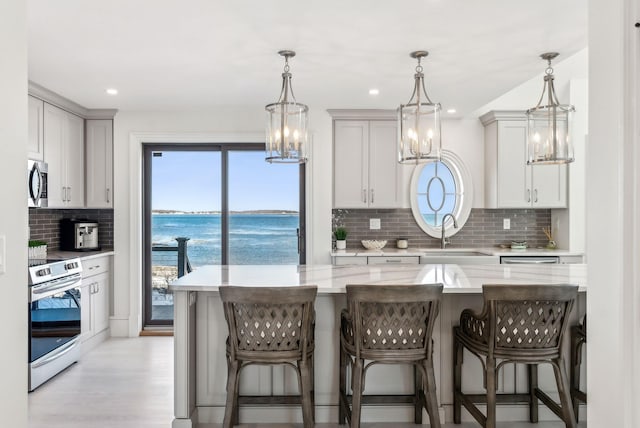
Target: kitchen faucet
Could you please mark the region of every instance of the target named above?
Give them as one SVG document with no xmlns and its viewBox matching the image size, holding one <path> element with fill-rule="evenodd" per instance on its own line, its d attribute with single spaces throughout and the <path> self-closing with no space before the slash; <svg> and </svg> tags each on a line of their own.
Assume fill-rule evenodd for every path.
<svg viewBox="0 0 640 428">
<path fill-rule="evenodd" d="M 453 225 L 457 230 L 458 226 L 457 221 L 454 215 L 450 213 L 444 215 L 442 219 L 441 234 L 441 249 L 444 249 L 449 242 L 450 242 L 448 238 L 445 237 L 445 224 L 447 217 L 451 217 L 453 221 Z"/>
</svg>

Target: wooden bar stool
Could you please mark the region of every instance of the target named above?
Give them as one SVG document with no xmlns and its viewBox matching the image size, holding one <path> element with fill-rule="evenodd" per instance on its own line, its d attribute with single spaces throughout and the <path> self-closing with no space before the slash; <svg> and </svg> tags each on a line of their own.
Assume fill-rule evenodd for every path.
<svg viewBox="0 0 640 428">
<path fill-rule="evenodd" d="M 582 350 L 583 346 L 587 341 L 587 331 L 586 316 L 585 316 L 582 323 L 572 327 L 571 330 L 571 365 L 570 369 L 571 389 L 571 396 L 576 420 L 578 420 L 579 404 L 580 402 L 587 403 L 587 395 L 585 391 L 580 390 L 580 369 L 582 361 Z"/>
<path fill-rule="evenodd" d="M 577 285 L 510 285 L 483 285 L 484 308 L 479 315 L 467 309 L 462 312 L 459 326 L 453 328 L 454 346 L 453 352 L 454 364 L 454 422 L 459 424 L 461 420 L 461 406 L 465 407 L 484 428 L 496 428 L 496 402 L 529 403 L 531 422 L 538 422 L 538 398 L 564 421 L 566 427 L 575 428 L 577 424 L 571 402 L 569 381 L 567 375 L 562 346 L 571 311 L 577 297 Z M 528 363 L 529 394 L 497 394 L 497 372 L 506 363 Z M 483 364 L 486 395 L 474 394 L 465 394 L 461 391 L 463 354 L 464 347 L 479 358 Z M 550 363 L 553 367 L 561 403 L 560 406 L 537 387 L 537 366 L 541 363 Z M 487 415 L 483 415 L 474 403 L 486 403 Z"/>
<path fill-rule="evenodd" d="M 317 286 L 281 287 L 248 287 L 226 286 L 219 289 L 229 332 L 227 343 L 227 360 L 228 366 L 227 397 L 223 427 L 230 428 L 238 421 L 238 404 L 302 404 L 304 428 L 313 428 L 314 422 L 313 371 L 314 331 L 315 316 L 314 303 L 317 292 Z M 240 370 L 250 364 L 270 365 L 277 364 L 286 364 L 292 366 L 298 375 L 300 396 L 239 396 L 238 386 Z"/>
<path fill-rule="evenodd" d="M 425 407 L 429 415 L 431 427 L 440 427 L 433 362 L 433 346 L 432 333 L 435 321 L 439 311 L 443 287 L 440 283 L 429 285 L 346 285 L 348 310 L 343 310 L 341 316 L 340 384 L 339 422 L 343 424 L 348 418 L 351 428 L 360 428 L 361 404 L 410 403 L 414 405 L 415 423 L 421 423 L 422 408 Z M 363 395 L 366 371 L 371 366 L 378 363 L 411 364 L 420 376 L 416 376 L 415 384 L 416 388 L 415 393 L 410 395 Z M 352 367 L 352 397 L 347 394 L 347 366 Z"/>
</svg>

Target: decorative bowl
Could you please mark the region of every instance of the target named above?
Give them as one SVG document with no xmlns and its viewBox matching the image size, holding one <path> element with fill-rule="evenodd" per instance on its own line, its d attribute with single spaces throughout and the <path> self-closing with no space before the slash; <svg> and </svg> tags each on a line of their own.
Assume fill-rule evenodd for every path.
<svg viewBox="0 0 640 428">
<path fill-rule="evenodd" d="M 372 250 L 379 250 L 383 248 L 387 243 L 387 240 L 361 240 L 362 245 L 367 249 Z"/>
</svg>

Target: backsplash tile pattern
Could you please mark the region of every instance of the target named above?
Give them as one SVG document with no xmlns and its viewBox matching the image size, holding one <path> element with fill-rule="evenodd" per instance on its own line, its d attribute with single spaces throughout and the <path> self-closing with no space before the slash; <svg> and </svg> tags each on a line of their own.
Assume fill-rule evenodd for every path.
<svg viewBox="0 0 640 428">
<path fill-rule="evenodd" d="M 113 209 L 57 209 L 29 208 L 29 217 L 30 239 L 35 240 L 42 240 L 47 242 L 48 250 L 53 251 L 58 250 L 60 245 L 60 219 L 67 218 L 89 219 L 99 223 L 99 245 L 104 248 L 113 248 L 113 220 L 114 218 Z"/>
<path fill-rule="evenodd" d="M 549 242 L 541 228 L 551 226 L 551 209 L 472 209 L 468 220 L 459 232 L 450 238 L 451 242 L 448 247 L 459 248 L 482 247 L 492 247 L 502 244 L 509 244 L 514 240 L 526 240 L 530 248 L 543 247 Z M 384 239 L 388 240 L 387 246 L 395 246 L 396 238 L 405 237 L 409 239 L 409 248 L 437 248 L 441 245 L 439 239 L 431 237 L 422 231 L 414 219 L 411 209 L 351 209 L 342 211 L 341 215 L 342 221 L 348 232 L 347 241 L 347 249 L 362 249 L 360 241 L 364 239 Z M 381 230 L 369 230 L 369 218 L 379 218 L 381 222 Z M 503 218 L 510 218 L 510 230 L 503 230 Z M 334 218 L 338 210 L 333 209 Z"/>
</svg>

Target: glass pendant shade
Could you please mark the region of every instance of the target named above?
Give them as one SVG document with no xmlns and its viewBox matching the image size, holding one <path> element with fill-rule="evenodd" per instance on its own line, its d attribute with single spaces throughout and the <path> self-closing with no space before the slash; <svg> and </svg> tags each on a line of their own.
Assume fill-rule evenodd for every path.
<svg viewBox="0 0 640 428">
<path fill-rule="evenodd" d="M 545 53 L 540 56 L 549 62 L 544 79 L 544 86 L 542 95 L 537 105 L 526 112 L 527 118 L 527 164 L 561 164 L 574 162 L 574 153 L 571 135 L 572 116 L 575 111 L 574 106 L 560 104 L 555 93 L 553 71 L 550 60 L 556 57 L 558 53 Z"/>
<path fill-rule="evenodd" d="M 429 54 L 425 51 L 411 52 L 410 57 L 419 59 L 416 69 L 414 90 L 408 103 L 401 105 L 398 109 L 398 162 L 403 163 L 421 163 L 441 160 L 441 104 L 433 103 L 428 96 L 425 87 L 423 70 L 420 64 L 421 59 Z"/>
<path fill-rule="evenodd" d="M 267 113 L 266 136 L 266 161 L 272 163 L 304 163 L 307 159 L 308 135 L 308 106 L 297 102 L 293 93 L 291 82 L 291 74 L 289 70 L 288 59 L 296 55 L 294 51 L 279 51 L 280 55 L 285 57 L 285 67 L 282 76 L 283 80 L 281 93 L 277 102 L 267 105 L 265 109 Z"/>
</svg>

